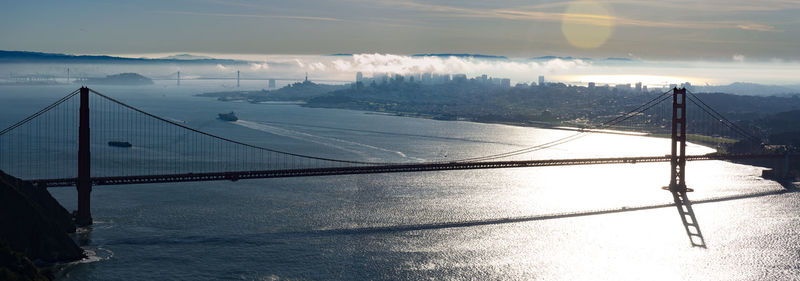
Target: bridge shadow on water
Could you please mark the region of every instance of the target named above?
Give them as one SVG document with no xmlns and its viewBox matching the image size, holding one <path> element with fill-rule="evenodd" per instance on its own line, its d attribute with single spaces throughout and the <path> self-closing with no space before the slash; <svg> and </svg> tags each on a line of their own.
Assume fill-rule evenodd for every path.
<svg viewBox="0 0 800 281">
<path fill-rule="evenodd" d="M 683 225 L 692 247 L 706 248 L 705 241 L 701 231 L 696 217 L 692 207 L 692 203 L 688 197 L 687 192 L 683 191 L 672 191 L 671 193 L 673 197 L 674 203 L 677 209 Z"/>
<path fill-rule="evenodd" d="M 250 244 L 254 245 L 277 244 L 285 244 L 287 240 L 312 236 L 366 235 L 381 234 L 388 234 L 404 232 L 493 225 L 581 217 L 638 211 L 671 207 L 678 207 L 683 223 L 693 247 L 706 248 L 705 242 L 693 211 L 690 205 L 730 201 L 752 198 L 780 195 L 800 191 L 792 183 L 784 185 L 785 189 L 709 198 L 691 201 L 685 196 L 675 195 L 681 203 L 670 203 L 646 205 L 631 207 L 564 213 L 479 220 L 418 224 L 347 228 L 263 233 L 241 234 L 229 234 L 217 236 L 205 236 L 201 235 L 185 236 L 170 236 L 136 237 L 110 241 L 106 244 L 146 245 L 181 244 Z"/>
<path fill-rule="evenodd" d="M 674 202 L 692 247 L 707 248 L 704 238 L 700 229 L 699 224 L 693 210 L 692 205 L 693 203 L 690 201 L 686 192 L 672 192 Z M 786 181 L 778 181 L 784 189 L 772 191 L 749 194 L 719 197 L 700 200 L 695 201 L 694 203 L 708 203 L 734 200 L 773 195 L 796 192 L 798 191 L 796 184 L 788 180 Z"/>
<path fill-rule="evenodd" d="M 691 206 L 693 204 L 701 204 L 770 196 L 796 192 L 799 190 L 791 186 L 783 185 L 786 189 L 734 195 L 715 197 L 691 201 L 684 195 L 679 203 L 668 203 L 606 209 L 564 213 L 536 215 L 528 216 L 466 221 L 403 225 L 337 229 L 331 229 L 315 230 L 295 233 L 300 234 L 335 235 L 346 234 L 368 234 L 394 232 L 400 232 L 477 226 L 494 225 L 513 223 L 560 219 L 629 212 L 671 207 L 676 205 L 681 211 L 684 204 L 688 210 L 685 215 L 690 218 L 682 220 L 685 226 L 697 228 L 692 233 L 698 241 L 693 240 L 692 246 L 705 247 L 704 241 Z"/>
</svg>

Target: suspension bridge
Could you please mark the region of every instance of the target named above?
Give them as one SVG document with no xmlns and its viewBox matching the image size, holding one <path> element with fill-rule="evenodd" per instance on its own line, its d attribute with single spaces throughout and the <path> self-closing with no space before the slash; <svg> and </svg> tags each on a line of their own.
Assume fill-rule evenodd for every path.
<svg viewBox="0 0 800 281">
<path fill-rule="evenodd" d="M 549 166 L 670 162 L 670 183 L 664 188 L 671 192 L 689 236 L 699 236 L 702 243 L 691 242 L 696 246 L 704 245 L 688 199 L 685 178 L 687 161 L 753 159 L 788 159 L 789 154 L 726 154 L 686 155 L 686 144 L 689 137 L 703 135 L 725 142 L 735 138 L 760 144 L 759 138 L 723 116 L 691 92 L 676 88 L 657 95 L 630 111 L 621 113 L 596 126 L 578 130 L 570 135 L 536 145 L 501 153 L 444 161 L 418 162 L 386 162 L 331 158 L 285 151 L 278 148 L 255 145 L 192 128 L 180 122 L 154 115 L 87 87 L 81 87 L 32 115 L 0 131 L 0 170 L 30 182 L 40 188 L 63 186 L 77 186 L 79 208 L 75 213 L 76 224 L 91 225 L 91 186 L 226 180 L 237 180 L 284 177 L 328 176 L 338 175 L 536 167 Z M 639 131 L 671 135 L 671 155 L 568 159 L 537 159 L 519 160 L 521 156 L 567 143 L 606 130 Z M 119 145 L 127 146 L 135 143 L 134 149 L 120 149 Z M 690 125 L 698 130 L 691 134 L 687 129 Z M 690 106 L 699 110 L 686 110 Z"/>
</svg>

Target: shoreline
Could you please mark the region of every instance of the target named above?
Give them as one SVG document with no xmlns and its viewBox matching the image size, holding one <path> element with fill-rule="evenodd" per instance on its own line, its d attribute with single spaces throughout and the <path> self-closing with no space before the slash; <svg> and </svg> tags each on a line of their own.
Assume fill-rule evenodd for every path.
<svg viewBox="0 0 800 281">
<path fill-rule="evenodd" d="M 525 122 L 519 121 L 515 122 L 511 121 L 488 121 L 476 120 L 473 118 L 466 117 L 453 119 L 441 118 L 430 114 L 414 113 L 393 112 L 387 111 L 374 111 L 344 107 L 311 106 L 306 103 L 298 103 L 295 105 L 311 108 L 334 109 L 342 109 L 362 112 L 368 115 L 377 115 L 403 117 L 442 121 L 452 121 L 469 122 L 483 124 L 505 125 L 509 126 L 531 128 L 548 129 L 581 132 L 588 132 L 620 135 L 641 136 L 650 136 L 654 135 L 653 133 L 643 132 L 624 131 L 608 129 L 585 129 L 576 127 L 570 124 L 558 124 L 542 121 L 529 121 Z"/>
<path fill-rule="evenodd" d="M 529 121 L 525 122 L 519 121 L 515 122 L 509 121 L 488 121 L 476 120 L 472 118 L 458 118 L 454 119 L 438 118 L 436 116 L 428 114 L 379 111 L 374 111 L 344 107 L 311 106 L 306 103 L 297 103 L 298 106 L 311 108 L 334 109 L 340 109 L 358 111 L 368 115 L 377 115 L 403 117 L 442 121 L 451 121 L 468 122 L 480 124 L 502 125 L 526 128 L 548 129 L 577 132 L 597 133 L 617 135 L 635 136 L 670 139 L 670 136 L 660 136 L 663 134 L 647 132 L 626 131 L 610 129 L 595 129 L 574 127 L 574 124 L 558 124 L 542 121 Z M 708 147 L 715 150 L 716 143 L 707 143 L 699 141 L 691 141 L 690 143 Z"/>
<path fill-rule="evenodd" d="M 453 121 L 470 122 L 474 123 L 512 126 L 517 127 L 559 130 L 577 132 L 583 132 L 646 137 L 665 139 L 671 139 L 671 134 L 625 131 L 602 129 L 585 129 L 573 127 L 562 124 L 556 124 L 540 121 L 516 122 L 504 122 L 500 121 L 496 122 L 475 120 L 466 118 L 450 119 L 437 118 L 431 115 L 403 113 L 383 111 L 373 111 L 343 107 L 334 107 L 312 106 L 304 103 L 298 105 L 303 107 L 329 109 L 340 109 L 358 111 L 371 115 L 379 115 L 403 117 L 443 121 Z M 719 144 L 722 143 L 730 143 L 732 139 L 720 138 L 721 142 L 710 142 L 711 137 L 697 136 L 691 141 L 693 135 L 687 134 L 687 144 L 691 144 L 705 147 L 714 150 L 713 154 L 721 154 Z M 727 160 L 732 163 L 776 170 L 777 168 L 762 161 L 738 159 L 740 160 Z M 768 177 L 763 174 L 758 177 L 763 179 L 777 182 L 788 189 L 792 186 L 800 186 L 800 182 L 796 182 L 800 178 L 792 178 L 784 179 Z"/>
<path fill-rule="evenodd" d="M 545 129 L 579 132 L 597 133 L 630 136 L 637 136 L 668 139 L 671 138 L 670 134 L 651 132 L 647 132 L 627 131 L 611 129 L 602 129 L 580 128 L 575 124 L 559 124 L 551 122 L 541 121 L 491 121 L 477 120 L 471 117 L 443 118 L 433 114 L 402 112 L 382 111 L 376 111 L 346 107 L 327 106 L 311 105 L 304 101 L 268 101 L 256 102 L 245 99 L 223 99 L 217 98 L 218 101 L 225 102 L 230 102 L 245 101 L 254 104 L 277 105 L 295 105 L 309 108 L 338 109 L 358 111 L 368 115 L 375 115 L 392 116 L 414 118 L 443 121 L 456 121 L 469 122 L 483 124 L 504 125 L 517 127 Z M 687 142 L 698 145 L 707 147 L 714 150 L 719 153 L 718 143 L 697 139 L 687 141 Z M 206 96 L 197 93 L 196 97 L 207 98 L 213 98 L 213 96 Z M 728 143 L 729 139 L 722 139 L 723 141 L 719 143 Z"/>
<path fill-rule="evenodd" d="M 316 106 L 303 102 L 278 102 L 274 103 L 250 102 L 256 104 L 283 105 L 293 105 L 310 108 L 350 110 L 360 112 L 367 115 L 377 115 L 403 117 L 424 119 L 442 121 L 454 121 L 469 122 L 479 124 L 501 125 L 525 128 L 532 128 L 558 130 L 576 132 L 596 133 L 618 135 L 646 137 L 664 139 L 671 139 L 671 134 L 662 133 L 627 131 L 608 129 L 587 129 L 575 127 L 574 124 L 558 124 L 550 122 L 540 121 L 515 122 L 507 121 L 492 121 L 476 120 L 473 118 L 442 118 L 435 115 L 418 113 L 382 111 L 376 111 L 346 107 L 324 106 Z M 720 144 L 736 142 L 734 140 L 723 138 L 716 138 L 717 142 L 713 142 L 714 137 L 710 137 L 690 134 L 687 139 L 687 143 L 694 145 L 702 146 L 712 150 L 714 154 L 722 153 Z M 777 168 L 766 164 L 761 164 L 756 161 L 736 160 L 730 160 L 731 163 L 767 168 L 775 170 Z M 764 177 L 762 174 L 761 178 L 778 182 L 786 181 L 788 179 L 777 179 L 769 177 Z M 225 102 L 231 100 L 218 100 Z"/>
</svg>

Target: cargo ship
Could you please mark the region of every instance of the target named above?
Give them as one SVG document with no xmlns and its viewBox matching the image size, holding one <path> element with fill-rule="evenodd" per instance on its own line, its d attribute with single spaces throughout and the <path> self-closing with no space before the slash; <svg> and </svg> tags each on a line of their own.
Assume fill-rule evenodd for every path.
<svg viewBox="0 0 800 281">
<path fill-rule="evenodd" d="M 229 113 L 219 113 L 217 118 L 221 120 L 233 122 L 238 120 L 238 117 L 232 111 Z"/>
<path fill-rule="evenodd" d="M 118 141 L 109 141 L 108 144 L 109 146 L 118 147 L 132 147 L 132 144 L 128 142 Z"/>
</svg>

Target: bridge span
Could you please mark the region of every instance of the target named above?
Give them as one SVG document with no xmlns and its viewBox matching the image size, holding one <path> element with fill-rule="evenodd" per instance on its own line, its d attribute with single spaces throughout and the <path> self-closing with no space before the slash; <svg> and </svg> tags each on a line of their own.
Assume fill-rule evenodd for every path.
<svg viewBox="0 0 800 281">
<path fill-rule="evenodd" d="M 588 158 L 512 161 L 459 162 L 439 163 L 421 163 L 347 167 L 269 170 L 198 173 L 187 173 L 133 176 L 92 177 L 90 181 L 93 186 L 110 185 L 143 184 L 226 180 L 235 181 L 242 179 L 253 179 L 343 175 L 389 173 L 423 172 L 430 171 L 461 170 L 537 167 L 611 164 L 667 162 L 671 161 L 670 155 L 663 156 L 624 157 L 608 158 Z M 784 154 L 754 154 L 731 155 L 709 154 L 685 156 L 687 161 L 728 160 L 763 158 L 781 158 L 788 156 Z M 53 187 L 74 186 L 78 183 L 78 178 L 63 178 L 59 179 L 42 179 L 31 181 L 41 187 Z"/>
</svg>

